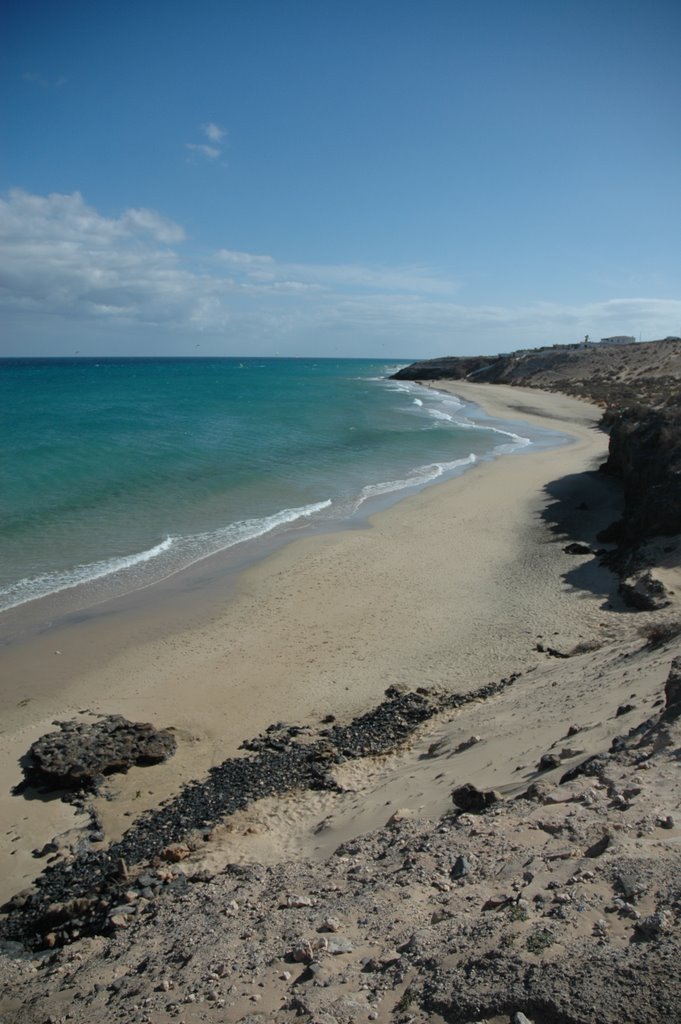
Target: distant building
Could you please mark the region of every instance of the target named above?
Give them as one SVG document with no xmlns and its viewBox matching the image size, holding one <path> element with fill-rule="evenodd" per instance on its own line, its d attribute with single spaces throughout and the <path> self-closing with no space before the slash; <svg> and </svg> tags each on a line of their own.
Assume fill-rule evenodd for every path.
<svg viewBox="0 0 681 1024">
<path fill-rule="evenodd" d="M 617 345 L 632 344 L 636 342 L 636 338 L 633 336 L 614 336 L 606 338 L 601 338 L 601 344 L 608 344 Z"/>
</svg>

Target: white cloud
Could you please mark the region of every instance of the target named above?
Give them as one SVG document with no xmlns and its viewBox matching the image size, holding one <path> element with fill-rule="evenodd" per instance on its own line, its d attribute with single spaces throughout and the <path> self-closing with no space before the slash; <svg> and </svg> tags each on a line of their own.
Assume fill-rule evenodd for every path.
<svg viewBox="0 0 681 1024">
<path fill-rule="evenodd" d="M 204 144 L 186 143 L 184 148 L 197 153 L 207 158 L 212 160 L 216 159 L 220 156 L 221 150 L 216 147 Z"/>
<path fill-rule="evenodd" d="M 183 229 L 178 225 L 149 209 L 128 209 L 120 220 L 120 224 L 130 234 L 134 234 L 139 231 L 148 233 L 151 237 L 160 242 L 169 244 L 176 243 L 183 240 L 185 236 Z"/>
<path fill-rule="evenodd" d="M 316 289 L 399 291 L 447 295 L 452 296 L 459 290 L 460 284 L 443 274 L 439 275 L 431 269 L 418 266 L 392 267 L 352 264 L 311 264 L 276 262 L 272 256 L 252 254 L 233 250 L 221 249 L 215 255 L 217 260 L 237 266 L 245 271 L 250 282 L 259 281 L 264 287 L 268 281 L 274 291 L 284 279 L 289 282 L 296 280 L 302 285 L 314 285 Z"/>
<path fill-rule="evenodd" d="M 66 352 L 78 331 L 102 352 L 191 352 L 199 339 L 202 352 L 236 353 L 355 354 L 414 357 L 450 353 L 496 352 L 518 347 L 578 340 L 588 332 L 593 338 L 621 332 L 651 338 L 679 332 L 681 300 L 667 298 L 625 297 L 580 304 L 537 302 L 524 305 L 470 304 L 460 301 L 462 286 L 445 274 L 423 266 L 318 265 L 278 261 L 274 256 L 226 248 L 193 264 L 180 246 L 185 234 L 179 225 L 153 210 L 132 208 L 115 217 L 106 217 L 87 204 L 80 194 L 37 196 L 16 189 L 0 200 L 0 303 L 5 315 L 4 352 L 50 353 L 51 339 L 63 337 Z"/>
<path fill-rule="evenodd" d="M 241 266 L 260 266 L 264 264 L 273 264 L 273 258 L 268 255 L 257 255 L 233 250 L 221 249 L 216 253 L 216 257 L 220 260 L 231 264 L 235 264 Z"/>
<path fill-rule="evenodd" d="M 460 290 L 460 283 L 444 274 L 439 274 L 432 268 L 426 268 L 416 265 L 400 267 L 343 264 L 314 266 L 301 264 L 293 264 L 288 269 L 292 272 L 330 286 L 338 288 L 380 290 L 413 292 L 417 294 L 436 294 L 453 296 Z"/>
<path fill-rule="evenodd" d="M 204 136 L 209 140 L 209 144 L 192 142 L 185 143 L 185 148 L 195 154 L 208 160 L 217 160 L 220 156 L 222 152 L 221 144 L 227 134 L 220 126 L 213 122 L 208 122 L 200 125 L 199 129 Z"/>
<path fill-rule="evenodd" d="M 225 131 L 213 122 L 209 122 L 200 126 L 203 132 L 209 140 L 215 143 L 221 143 L 226 135 Z"/>
<path fill-rule="evenodd" d="M 0 200 L 0 296 L 6 307 L 28 309 L 71 318 L 125 316 L 145 322 L 171 320 L 177 315 L 182 296 L 186 294 L 193 276 L 180 268 L 177 255 L 166 244 L 180 242 L 185 235 L 179 226 L 151 210 L 130 208 L 117 218 L 106 218 L 86 204 L 79 193 L 39 197 L 14 189 L 6 200 Z"/>
<path fill-rule="evenodd" d="M 47 196 L 32 195 L 18 188 L 10 191 L 8 200 L 0 200 L 0 227 L 4 239 L 38 239 L 43 242 L 58 240 L 63 243 L 69 241 L 103 246 L 118 238 L 124 238 L 136 235 L 147 235 L 154 240 L 165 243 L 178 242 L 184 238 L 184 231 L 179 225 L 155 212 L 144 208 L 129 209 L 119 218 L 107 218 L 85 203 L 80 193 L 64 194 L 54 193 Z"/>
</svg>

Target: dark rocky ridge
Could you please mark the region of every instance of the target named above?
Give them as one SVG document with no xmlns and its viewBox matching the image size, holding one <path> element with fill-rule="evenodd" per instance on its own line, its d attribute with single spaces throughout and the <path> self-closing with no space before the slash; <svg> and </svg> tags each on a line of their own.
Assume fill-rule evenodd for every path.
<svg viewBox="0 0 681 1024">
<path fill-rule="evenodd" d="M 427 1020 L 521 1024 L 665 1024 L 677 1020 L 681 988 L 678 966 L 681 891 L 671 815 L 661 817 L 659 805 L 678 807 L 679 787 L 675 753 L 680 739 L 678 717 L 679 659 L 675 659 L 655 716 L 634 724 L 616 751 L 589 758 L 573 783 L 541 781 L 513 799 L 500 798 L 474 818 L 457 810 L 434 822 L 395 815 L 374 832 L 347 840 L 325 861 L 229 864 L 217 873 L 168 863 L 129 877 L 109 912 L 110 936 L 30 955 L 13 943 L 5 943 L 4 984 L 0 989 L 0 1015 L 7 1024 L 86 1024 L 114 1020 L 131 1024 L 173 1021 L 255 1024 L 271 1019 L 284 1024 L 352 1024 L 366 1020 L 402 1024 Z M 392 692 L 387 701 L 338 736 L 355 751 L 382 727 L 420 717 L 436 695 Z M 258 739 L 275 748 L 292 729 L 278 724 Z M 66 908 L 53 905 L 50 912 L 57 929 Z M 663 851 L 660 836 L 673 837 Z"/>
<path fill-rule="evenodd" d="M 393 375 L 394 379 L 418 381 L 447 379 L 454 380 L 468 379 L 475 375 L 477 379 L 488 381 L 495 372 L 495 368 L 501 365 L 502 356 L 492 356 L 490 357 L 445 357 L 415 362 L 399 370 Z"/>
<path fill-rule="evenodd" d="M 623 536 L 627 541 L 655 535 L 673 535 L 681 532 L 681 406 L 678 394 L 660 408 L 637 406 L 617 412 L 610 412 L 604 419 L 610 431 L 609 454 L 602 470 L 621 479 L 624 492 Z"/>
<path fill-rule="evenodd" d="M 330 768 L 348 758 L 372 757 L 394 751 L 424 722 L 442 710 L 489 698 L 515 682 L 516 674 L 466 694 L 432 693 L 424 689 L 412 693 L 390 686 L 382 703 L 348 724 L 322 729 L 316 738 L 307 735 L 297 738 L 304 730 L 279 724 L 270 727 L 263 735 L 242 745 L 257 754 L 253 757 L 230 758 L 210 770 L 208 778 L 186 785 L 176 797 L 157 809 L 141 816 L 118 842 L 103 850 L 93 850 L 85 839 L 77 856 L 49 864 L 38 880 L 36 890 L 15 896 L 2 909 L 9 915 L 0 921 L 0 939 L 19 941 L 32 948 L 54 945 L 71 942 L 85 935 L 98 934 L 112 930 L 111 909 L 123 901 L 123 893 L 148 863 L 158 862 L 168 848 L 199 837 L 200 843 L 222 819 L 262 798 L 307 789 L 337 789 Z"/>
<path fill-rule="evenodd" d="M 553 390 L 587 399 L 609 409 L 620 409 L 638 404 L 657 407 L 678 396 L 681 383 L 681 339 L 666 340 L 625 345 L 588 345 L 557 346 L 523 350 L 492 356 L 444 357 L 416 362 L 397 371 L 394 379 L 411 380 L 465 379 L 479 383 L 499 383 Z"/>
<path fill-rule="evenodd" d="M 418 362 L 400 370 L 393 376 L 403 380 L 466 380 L 476 383 L 498 383 L 557 391 L 594 402 L 606 408 L 601 424 L 610 434 L 609 456 L 602 470 L 622 480 L 624 496 L 623 521 L 609 539 L 629 545 L 653 536 L 681 533 L 681 340 L 669 340 L 619 346 L 597 345 L 560 346 L 487 357 L 448 357 Z"/>
</svg>

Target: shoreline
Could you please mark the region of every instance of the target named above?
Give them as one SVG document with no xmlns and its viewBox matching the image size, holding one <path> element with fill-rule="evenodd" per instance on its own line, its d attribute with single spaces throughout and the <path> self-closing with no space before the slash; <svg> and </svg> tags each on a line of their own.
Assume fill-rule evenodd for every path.
<svg viewBox="0 0 681 1024">
<path fill-rule="evenodd" d="M 129 606 L 144 610 L 145 605 L 162 602 L 166 594 L 174 589 L 182 590 L 184 578 L 200 584 L 215 575 L 234 577 L 301 536 L 325 535 L 366 527 L 374 516 L 426 488 L 461 476 L 477 461 L 487 462 L 521 450 L 529 440 L 533 448 L 558 447 L 572 440 L 554 427 L 547 429 L 544 417 L 534 416 L 532 439 L 514 433 L 515 418 L 510 419 L 503 403 L 495 414 L 486 411 L 477 403 L 475 394 L 471 394 L 460 408 L 468 413 L 466 420 L 470 425 L 502 435 L 503 439 L 489 452 L 455 460 L 455 468 L 435 466 L 441 473 L 423 481 L 397 480 L 393 489 L 389 481 L 375 482 L 375 493 L 356 496 L 357 504 L 353 511 L 337 513 L 329 517 L 303 514 L 288 524 L 283 522 L 263 532 L 201 555 L 136 585 L 118 578 L 123 570 L 115 570 L 55 590 L 0 609 L 0 649 L 20 638 L 28 638 L 54 626 L 116 612 Z M 460 398 L 444 381 L 443 387 L 430 389 L 445 396 Z M 113 584 L 112 593 L 100 592 L 100 585 L 105 578 Z M 119 561 L 135 560 L 137 553 L 119 555 Z M 434 467 L 426 465 L 412 469 L 413 474 Z M 414 382 L 412 386 L 416 395 L 422 382 Z M 292 510 L 281 509 L 273 518 Z M 464 409 L 469 402 L 474 409 Z"/>
<path fill-rule="evenodd" d="M 575 436 L 574 444 L 546 450 L 532 450 L 478 464 L 459 477 L 427 487 L 370 517 L 367 528 L 309 536 L 291 542 L 227 581 L 217 573 L 199 594 L 190 577 L 168 597 L 163 614 L 134 603 L 108 619 L 90 615 L 2 652 L 13 693 L 0 695 L 6 743 L 0 770 L 9 787 L 21 781 L 17 760 L 56 717 L 71 717 L 87 709 L 176 727 L 179 752 L 165 764 L 111 777 L 106 787 L 116 799 L 96 801 L 109 841 L 118 837 L 138 814 L 178 791 L 181 785 L 237 751 L 240 743 L 276 720 L 318 722 L 330 709 L 341 718 L 366 709 L 393 683 L 465 690 L 540 662 L 533 648 L 537 632 L 561 636 L 568 645 L 593 632 L 617 632 L 616 615 L 602 606 L 609 589 L 606 570 L 592 566 L 591 595 L 558 581 L 575 564 L 551 535 L 550 502 L 565 505 L 578 477 L 603 459 L 607 439 L 593 428 L 600 410 L 564 396 L 533 391 L 453 382 L 450 390 L 503 420 L 519 416 Z M 56 801 L 27 801 L 4 792 L 0 801 L 0 824 L 13 841 L 1 895 L 5 899 L 26 885 L 43 867 L 30 852 L 77 823 L 73 809 Z M 588 478 L 594 506 L 586 518 L 603 526 L 612 518 L 613 487 L 608 480 Z M 567 481 L 563 498 L 545 492 L 555 481 Z"/>
</svg>

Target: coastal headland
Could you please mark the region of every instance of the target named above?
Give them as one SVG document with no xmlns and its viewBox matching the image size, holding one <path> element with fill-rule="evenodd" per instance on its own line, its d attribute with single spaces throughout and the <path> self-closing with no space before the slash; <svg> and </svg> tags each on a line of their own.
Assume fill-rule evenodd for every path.
<svg viewBox="0 0 681 1024">
<path fill-rule="evenodd" d="M 11 643 L 3 651 L 0 823 L 4 850 L 3 901 L 29 889 L 5 918 L 0 1011 L 7 1022 L 126 1020 L 145 1021 L 506 1021 L 519 1012 L 538 1024 L 673 1019 L 681 993 L 674 961 L 679 935 L 678 846 L 681 828 L 677 717 L 680 571 L 676 536 L 645 539 L 644 566 L 628 586 L 649 598 L 647 610 L 633 608 L 613 543 L 598 537 L 623 515 L 618 480 L 598 471 L 609 450 L 599 407 L 568 395 L 525 387 L 438 380 L 433 386 L 455 392 L 500 419 L 529 421 L 570 435 L 570 445 L 520 452 L 475 466 L 460 477 L 428 488 L 375 515 L 366 528 L 298 539 L 225 583 L 219 572 L 194 572 Z M 34 915 L 34 939 L 21 930 L 22 913 L 46 861 L 34 853 L 50 843 L 53 875 L 65 878 L 121 840 L 128 828 L 152 828 L 161 803 L 170 809 L 188 782 L 207 779 L 212 767 L 254 757 L 284 754 L 298 764 L 301 746 L 328 747 L 320 785 L 274 790 L 222 819 L 195 823 L 138 864 L 126 862 L 101 890 L 102 907 L 68 905 L 93 893 L 67 890 Z M 20 759 L 56 719 L 91 721 L 110 713 L 172 729 L 178 749 L 163 763 L 108 776 L 99 793 L 76 804 L 13 788 L 21 783 Z M 469 783 L 492 796 L 487 810 L 452 804 L 452 791 Z M 384 716 L 371 725 L 360 717 L 381 703 L 391 687 Z M 399 704 L 402 691 L 420 691 L 416 704 Z M 371 728 L 388 740 L 371 748 Z M 341 728 L 359 721 L 353 742 Z"/>
</svg>

